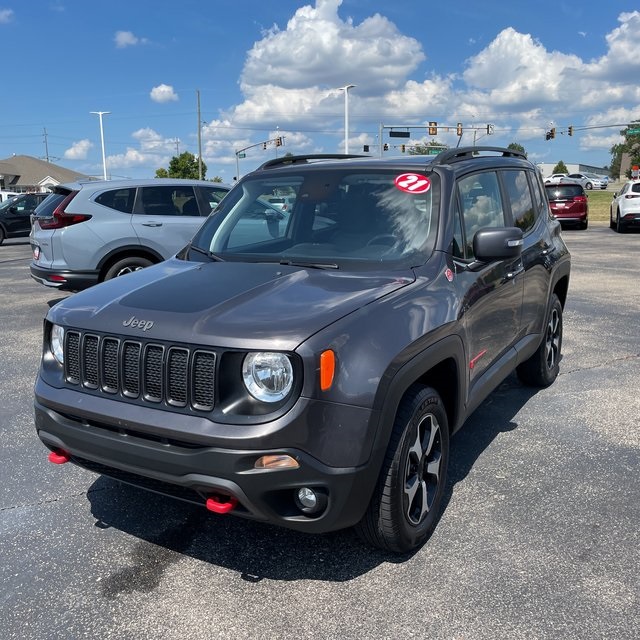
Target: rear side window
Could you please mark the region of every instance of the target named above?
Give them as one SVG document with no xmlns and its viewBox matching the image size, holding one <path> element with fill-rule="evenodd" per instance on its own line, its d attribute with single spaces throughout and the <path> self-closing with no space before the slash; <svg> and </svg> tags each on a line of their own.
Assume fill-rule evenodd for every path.
<svg viewBox="0 0 640 640">
<path fill-rule="evenodd" d="M 533 228 L 536 218 L 535 212 L 526 172 L 521 170 L 508 170 L 503 173 L 505 187 L 509 198 L 514 224 L 524 232 L 526 232 Z"/>
<path fill-rule="evenodd" d="M 37 217 L 44 218 L 52 217 L 55 210 L 70 194 L 70 192 L 55 192 L 47 196 L 36 208 L 34 213 Z"/>
<path fill-rule="evenodd" d="M 133 207 L 135 196 L 135 188 L 126 188 L 120 189 L 110 190 L 102 193 L 95 198 L 96 202 L 104 206 L 126 213 L 130 213 L 133 211 Z"/>
<path fill-rule="evenodd" d="M 208 206 L 208 210 L 204 212 L 204 215 L 207 215 L 216 208 L 219 203 L 222 199 L 228 192 L 228 190 L 214 187 L 199 187 L 200 192 L 204 195 L 204 200 Z"/>
<path fill-rule="evenodd" d="M 142 211 L 138 210 L 136 212 L 146 215 L 177 216 L 185 215 L 192 216 L 199 216 L 199 211 L 194 191 L 192 186 L 179 186 L 164 185 L 160 186 L 141 187 L 142 195 Z"/>
</svg>

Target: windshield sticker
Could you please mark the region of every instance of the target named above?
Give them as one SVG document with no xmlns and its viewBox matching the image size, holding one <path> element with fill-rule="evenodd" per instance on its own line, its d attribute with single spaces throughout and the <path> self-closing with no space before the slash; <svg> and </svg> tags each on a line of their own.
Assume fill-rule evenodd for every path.
<svg viewBox="0 0 640 640">
<path fill-rule="evenodd" d="M 419 194 L 427 192 L 430 189 L 431 185 L 430 179 L 421 174 L 405 173 L 396 177 L 395 182 L 396 187 L 400 190 L 408 193 Z"/>
</svg>

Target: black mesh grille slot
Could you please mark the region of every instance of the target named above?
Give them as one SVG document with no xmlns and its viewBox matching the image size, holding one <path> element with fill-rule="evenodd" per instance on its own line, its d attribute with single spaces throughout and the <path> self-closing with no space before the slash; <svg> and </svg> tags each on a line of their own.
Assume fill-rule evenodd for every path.
<svg viewBox="0 0 640 640">
<path fill-rule="evenodd" d="M 198 351 L 194 353 L 193 364 L 192 393 L 192 403 L 193 407 L 200 410 L 209 411 L 213 409 L 214 405 L 215 358 L 215 354 L 210 352 Z"/>
<path fill-rule="evenodd" d="M 117 393 L 119 390 L 119 381 L 120 379 L 118 358 L 119 340 L 108 337 L 102 340 L 101 349 L 101 359 L 102 390 L 108 393 Z"/>
<path fill-rule="evenodd" d="M 154 402 L 161 402 L 163 398 L 163 364 L 164 348 L 159 345 L 146 345 L 145 350 L 144 365 L 144 398 L 149 401 Z"/>
<path fill-rule="evenodd" d="M 188 367 L 189 353 L 187 349 L 173 347 L 169 349 L 167 360 L 167 402 L 173 406 L 186 407 L 188 400 Z"/>
<path fill-rule="evenodd" d="M 65 367 L 65 374 L 67 381 L 73 384 L 79 384 L 80 380 L 80 334 L 76 332 L 66 332 L 65 339 L 64 359 Z"/>
<path fill-rule="evenodd" d="M 125 342 L 123 346 L 122 360 L 123 374 L 123 387 L 122 391 L 125 396 L 135 398 L 140 395 L 140 369 L 141 347 L 140 343 L 130 342 Z"/>
<path fill-rule="evenodd" d="M 85 335 L 82 350 L 82 380 L 85 387 L 92 389 L 97 389 L 99 381 L 98 378 L 98 352 L 99 338 L 94 335 Z"/>
</svg>

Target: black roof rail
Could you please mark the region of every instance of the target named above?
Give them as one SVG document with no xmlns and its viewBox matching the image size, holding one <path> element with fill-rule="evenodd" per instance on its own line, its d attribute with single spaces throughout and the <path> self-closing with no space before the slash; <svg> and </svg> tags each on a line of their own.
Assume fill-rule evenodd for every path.
<svg viewBox="0 0 640 640">
<path fill-rule="evenodd" d="M 306 163 L 310 160 L 328 160 L 333 159 L 335 160 L 361 158 L 369 158 L 372 156 L 366 155 L 342 154 L 313 154 L 309 155 L 285 156 L 270 160 L 261 165 L 257 170 L 262 170 L 269 169 L 280 166 Z"/>
<path fill-rule="evenodd" d="M 475 146 L 473 147 L 462 147 L 445 150 L 436 156 L 438 163 L 442 164 L 465 160 L 472 158 L 480 154 L 480 152 L 492 152 L 499 153 L 504 157 L 514 157 L 526 159 L 526 155 L 520 151 L 500 147 L 482 146 Z"/>
</svg>

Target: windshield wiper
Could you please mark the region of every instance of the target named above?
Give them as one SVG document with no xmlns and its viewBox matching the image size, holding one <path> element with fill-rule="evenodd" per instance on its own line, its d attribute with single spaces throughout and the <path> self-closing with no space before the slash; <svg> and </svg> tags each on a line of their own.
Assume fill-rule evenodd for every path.
<svg viewBox="0 0 640 640">
<path fill-rule="evenodd" d="M 214 261 L 225 261 L 220 256 L 211 251 L 206 250 L 201 248 L 197 246 L 191 245 L 191 249 L 208 257 Z"/>
<path fill-rule="evenodd" d="M 310 268 L 323 269 L 339 269 L 338 265 L 334 263 L 319 263 L 309 262 L 287 259 L 283 259 L 278 263 L 282 265 L 294 266 Z"/>
</svg>

